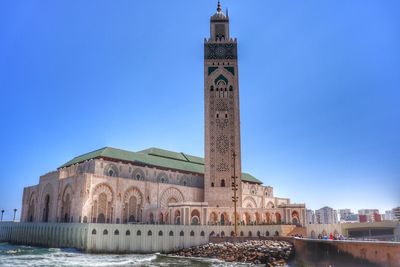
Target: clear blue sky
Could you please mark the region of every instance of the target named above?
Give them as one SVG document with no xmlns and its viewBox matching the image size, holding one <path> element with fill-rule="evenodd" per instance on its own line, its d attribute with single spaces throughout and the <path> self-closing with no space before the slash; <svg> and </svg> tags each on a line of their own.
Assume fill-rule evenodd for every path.
<svg viewBox="0 0 400 267">
<path fill-rule="evenodd" d="M 39 176 L 53 170 L 75 156 L 107 145 L 135 151 L 153 146 L 203 156 L 203 40 L 209 33 L 209 17 L 215 12 L 216 0 L 91 1 L 31 1 L 5 0 L 0 4 L 0 48 L 1 132 L 0 209 L 6 209 L 5 219 L 11 218 L 13 207 L 20 209 L 23 186 L 38 184 Z M 289 1 L 277 0 L 239 1 L 227 0 L 222 2 L 224 8 L 228 6 L 231 19 L 231 35 L 238 38 L 239 49 L 243 170 L 250 172 L 266 184 L 275 187 L 275 195 L 292 198 L 294 202 L 306 203 L 312 210 L 327 205 L 336 208 L 378 208 L 382 211 L 400 204 L 400 1 L 343 0 L 339 1 Z"/>
</svg>

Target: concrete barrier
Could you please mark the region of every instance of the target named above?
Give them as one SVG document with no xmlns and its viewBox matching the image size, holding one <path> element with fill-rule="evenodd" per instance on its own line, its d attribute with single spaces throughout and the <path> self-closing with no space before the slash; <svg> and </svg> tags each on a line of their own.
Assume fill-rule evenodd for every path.
<svg viewBox="0 0 400 267">
<path fill-rule="evenodd" d="M 209 242 L 211 236 L 219 237 L 224 236 L 230 236 L 234 229 L 234 226 L 225 226 L 197 225 L 190 226 L 182 225 L 152 225 L 140 224 L 136 225 L 126 224 L 84 224 L 62 223 L 0 223 L 0 241 L 26 245 L 31 245 L 51 247 L 70 247 L 77 248 L 92 253 L 143 253 L 168 252 L 179 249 L 205 244 Z M 295 226 L 289 225 L 254 225 L 250 226 L 238 226 L 238 233 L 244 237 L 271 236 L 276 235 L 285 236 L 292 231 Z"/>
<path fill-rule="evenodd" d="M 381 266 L 387 266 L 389 267 L 400 266 L 400 243 L 396 242 L 383 242 L 355 241 L 351 240 L 347 241 L 325 240 L 307 239 L 300 239 L 294 238 L 293 242 L 295 246 L 296 256 L 296 261 L 307 266 Z"/>
</svg>

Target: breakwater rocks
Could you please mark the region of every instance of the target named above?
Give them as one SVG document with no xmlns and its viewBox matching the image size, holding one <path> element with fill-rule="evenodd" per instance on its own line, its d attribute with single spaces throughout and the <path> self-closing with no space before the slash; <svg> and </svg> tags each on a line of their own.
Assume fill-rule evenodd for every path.
<svg viewBox="0 0 400 267">
<path fill-rule="evenodd" d="M 228 262 L 237 262 L 259 264 L 265 264 L 269 266 L 282 266 L 290 257 L 294 255 L 294 247 L 291 243 L 283 241 L 263 240 L 253 240 L 249 241 L 232 243 L 228 242 L 218 243 L 211 243 L 204 245 L 181 250 L 171 253 L 169 255 L 187 257 L 197 257 L 216 258 Z"/>
</svg>

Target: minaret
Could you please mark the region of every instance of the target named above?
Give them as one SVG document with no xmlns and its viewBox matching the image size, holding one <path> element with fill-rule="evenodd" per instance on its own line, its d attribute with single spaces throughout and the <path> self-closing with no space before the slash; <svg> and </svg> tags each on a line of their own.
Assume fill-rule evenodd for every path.
<svg viewBox="0 0 400 267">
<path fill-rule="evenodd" d="M 210 38 L 205 40 L 204 51 L 205 61 L 204 61 L 205 133 L 205 169 L 204 190 L 205 200 L 210 206 L 229 207 L 233 207 L 232 198 L 233 194 L 232 189 L 232 179 L 234 168 L 238 178 L 239 190 L 236 195 L 241 196 L 240 180 L 241 176 L 240 122 L 239 101 L 238 73 L 237 50 L 237 41 L 230 38 L 229 25 L 229 17 L 222 12 L 220 2 L 218 1 L 217 12 L 211 17 L 210 24 Z M 233 158 L 233 153 L 237 154 L 234 162 Z M 239 197 L 238 206 L 241 206 L 241 200 Z"/>
</svg>

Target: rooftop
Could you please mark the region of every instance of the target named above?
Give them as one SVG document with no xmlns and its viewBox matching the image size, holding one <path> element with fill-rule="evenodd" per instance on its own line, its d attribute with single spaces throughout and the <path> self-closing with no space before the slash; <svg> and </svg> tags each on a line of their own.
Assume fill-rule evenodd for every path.
<svg viewBox="0 0 400 267">
<path fill-rule="evenodd" d="M 109 147 L 105 147 L 79 156 L 78 156 L 59 167 L 59 169 L 83 162 L 88 160 L 101 158 L 136 163 L 170 169 L 195 173 L 204 174 L 204 159 L 200 157 L 195 156 L 184 153 L 171 151 L 158 148 L 149 148 L 141 151 L 135 152 Z M 242 181 L 251 183 L 262 184 L 262 182 L 250 174 L 246 173 L 242 173 Z"/>
</svg>

